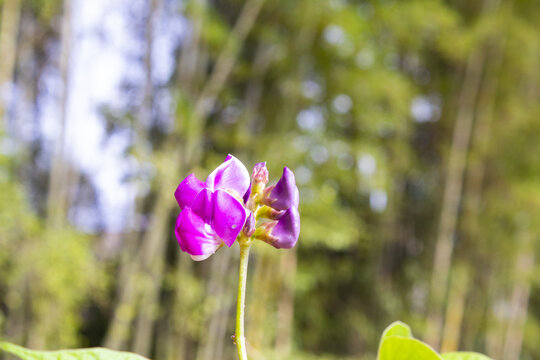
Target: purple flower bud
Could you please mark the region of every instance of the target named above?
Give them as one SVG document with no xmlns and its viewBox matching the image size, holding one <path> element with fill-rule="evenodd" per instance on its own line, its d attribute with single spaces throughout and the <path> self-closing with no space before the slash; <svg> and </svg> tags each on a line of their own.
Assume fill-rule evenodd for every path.
<svg viewBox="0 0 540 360">
<path fill-rule="evenodd" d="M 247 218 L 243 229 L 243 233 L 248 237 L 250 237 L 254 234 L 256 226 L 256 223 L 254 214 L 251 212 L 249 212 L 249 214 Z"/>
<path fill-rule="evenodd" d="M 255 234 L 256 237 L 268 243 L 278 249 L 283 248 L 287 249 L 294 247 L 299 237 L 300 229 L 300 217 L 297 209 L 295 206 L 288 208 L 278 221 L 270 222 L 262 225 L 259 230 Z"/>
<path fill-rule="evenodd" d="M 298 207 L 299 201 L 299 194 L 298 189 L 295 183 L 295 178 L 293 173 L 289 168 L 285 167 L 283 171 L 283 174 L 279 181 L 273 186 L 265 188 L 262 203 L 275 209 L 280 210 L 286 210 L 292 207 Z"/>
<path fill-rule="evenodd" d="M 266 167 L 266 162 L 262 162 L 255 164 L 255 165 L 252 172 L 252 181 L 255 183 L 261 183 L 265 185 L 268 183 L 268 175 L 269 177 L 268 171 Z"/>
</svg>

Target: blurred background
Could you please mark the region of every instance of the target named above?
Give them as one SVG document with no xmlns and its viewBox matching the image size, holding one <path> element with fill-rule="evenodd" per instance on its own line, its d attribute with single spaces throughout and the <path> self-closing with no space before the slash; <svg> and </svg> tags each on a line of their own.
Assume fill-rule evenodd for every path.
<svg viewBox="0 0 540 360">
<path fill-rule="evenodd" d="M 395 319 L 408 322 L 416 335 L 441 350 L 477 350 L 501 360 L 540 359 L 540 268 L 536 264 L 540 231 L 540 4 L 534 0 L 242 0 L 0 0 L 0 338 L 37 349 L 99 346 L 132 351 L 157 359 L 236 359 L 230 336 L 234 333 L 238 248 L 224 249 L 199 264 L 180 251 L 172 229 L 179 209 L 172 195 L 178 183 L 192 171 L 202 180 L 231 152 L 251 168 L 255 162 L 266 161 L 274 183 L 285 165 L 294 170 L 301 195 L 302 236 L 294 251 L 279 251 L 262 243 L 254 245 L 250 262 L 247 307 L 248 351 L 251 359 L 375 359 L 380 333 Z"/>
</svg>

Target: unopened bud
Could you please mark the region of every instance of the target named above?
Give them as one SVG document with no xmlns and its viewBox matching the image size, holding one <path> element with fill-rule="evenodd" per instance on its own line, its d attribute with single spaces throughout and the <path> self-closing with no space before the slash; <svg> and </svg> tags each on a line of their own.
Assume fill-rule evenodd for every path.
<svg viewBox="0 0 540 360">
<path fill-rule="evenodd" d="M 243 230 L 242 230 L 245 236 L 250 237 L 255 233 L 255 227 L 256 223 L 255 218 L 252 212 L 250 212 L 246 220 Z"/>
<path fill-rule="evenodd" d="M 257 183 L 265 185 L 268 183 L 268 175 L 269 177 L 268 171 L 266 167 L 266 162 L 262 162 L 255 164 L 252 173 L 252 182 Z"/>
<path fill-rule="evenodd" d="M 250 193 L 245 201 L 247 208 L 251 210 L 255 210 L 256 206 L 260 200 L 259 200 L 265 187 L 268 182 L 268 172 L 265 161 L 255 164 L 252 173 L 252 182 L 251 184 Z"/>
</svg>

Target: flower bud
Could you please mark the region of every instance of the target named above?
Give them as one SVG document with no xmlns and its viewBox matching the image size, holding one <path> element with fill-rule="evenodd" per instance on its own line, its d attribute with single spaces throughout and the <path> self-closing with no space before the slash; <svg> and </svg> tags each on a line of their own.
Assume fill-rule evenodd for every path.
<svg viewBox="0 0 540 360">
<path fill-rule="evenodd" d="M 255 228 L 256 224 L 255 218 L 252 212 L 249 212 L 249 214 L 247 218 L 244 226 L 242 231 L 247 237 L 251 237 L 255 232 Z"/>
<path fill-rule="evenodd" d="M 255 164 L 255 165 L 252 172 L 252 181 L 255 183 L 261 183 L 265 185 L 268 183 L 268 175 L 269 177 L 268 171 L 266 167 L 266 162 L 262 162 Z"/>
<path fill-rule="evenodd" d="M 283 174 L 279 181 L 273 186 L 266 188 L 263 195 L 262 203 L 277 210 L 286 210 L 292 207 L 298 207 L 299 201 L 299 194 L 298 189 L 295 183 L 295 177 L 293 173 L 289 168 L 285 167 L 283 171 Z"/>
<path fill-rule="evenodd" d="M 269 222 L 260 226 L 255 233 L 255 237 L 268 243 L 276 248 L 286 248 L 286 249 L 294 247 L 299 237 L 300 227 L 300 217 L 297 209 L 295 206 L 288 208 L 278 221 Z"/>
<path fill-rule="evenodd" d="M 257 196 L 261 193 L 268 182 L 268 171 L 266 167 L 266 162 L 260 162 L 255 165 L 252 172 L 251 195 L 249 196 Z"/>
</svg>

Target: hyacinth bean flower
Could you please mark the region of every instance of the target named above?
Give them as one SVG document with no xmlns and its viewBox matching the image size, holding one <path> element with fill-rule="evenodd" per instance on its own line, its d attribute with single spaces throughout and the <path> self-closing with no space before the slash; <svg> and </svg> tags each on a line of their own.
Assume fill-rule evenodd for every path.
<svg viewBox="0 0 540 360">
<path fill-rule="evenodd" d="M 295 178 L 293 173 L 289 168 L 285 167 L 282 176 L 276 184 L 264 189 L 261 203 L 265 205 L 259 209 L 258 214 L 262 217 L 273 221 L 263 223 L 255 234 L 254 237 L 264 241 L 277 248 L 290 248 L 294 247 L 298 239 L 300 230 L 300 217 L 298 212 L 299 198 L 299 192 L 295 182 Z"/>
<path fill-rule="evenodd" d="M 295 182 L 295 177 L 293 173 L 289 168 L 285 167 L 283 171 L 283 175 L 275 185 L 265 188 L 262 203 L 277 210 L 286 210 L 292 207 L 298 207 L 299 201 L 299 192 Z"/>
<path fill-rule="evenodd" d="M 222 164 L 215 169 L 208 177 L 205 183 L 191 174 L 179 184 L 175 192 L 175 197 L 182 210 L 177 218 L 175 229 L 176 236 L 182 251 L 187 252 L 195 261 L 205 260 L 224 244 L 231 247 L 244 226 L 247 217 L 242 198 L 250 186 L 250 179 L 248 171 L 242 163 L 233 156 L 229 155 Z"/>
<path fill-rule="evenodd" d="M 175 197 L 181 209 L 176 222 L 175 233 L 182 251 L 186 252 L 195 260 L 205 260 L 223 245 L 231 246 L 235 241 L 239 243 L 240 255 L 239 280 L 235 340 L 240 360 L 247 360 L 247 356 L 244 332 L 244 315 L 246 284 L 249 253 L 252 242 L 257 239 L 265 242 L 277 248 L 292 248 L 298 240 L 300 229 L 300 218 L 298 210 L 299 200 L 299 193 L 293 172 L 285 166 L 281 179 L 274 185 L 266 188 L 268 181 L 268 171 L 264 162 L 258 163 L 254 166 L 250 182 L 248 171 L 238 159 L 229 155 L 222 164 L 215 169 L 204 182 L 198 179 L 192 173 L 177 186 Z"/>
<path fill-rule="evenodd" d="M 204 182 L 196 178 L 192 173 L 180 183 L 175 192 L 175 197 L 182 211 L 177 217 L 175 233 L 182 251 L 186 252 L 195 260 L 199 261 L 207 258 L 224 245 L 231 246 L 239 236 L 262 240 L 277 248 L 292 248 L 299 238 L 300 220 L 298 211 L 299 193 L 293 172 L 285 166 L 281 177 L 275 185 L 266 187 L 269 176 L 265 161 L 255 164 L 251 177 L 243 164 L 235 156 L 229 155 L 222 164 L 215 169 Z"/>
<path fill-rule="evenodd" d="M 280 218 L 276 221 L 264 223 L 255 233 L 254 237 L 258 238 L 279 249 L 288 249 L 294 247 L 299 238 L 300 228 L 300 216 L 297 207 L 291 206 L 290 208 L 284 211 Z"/>
</svg>

